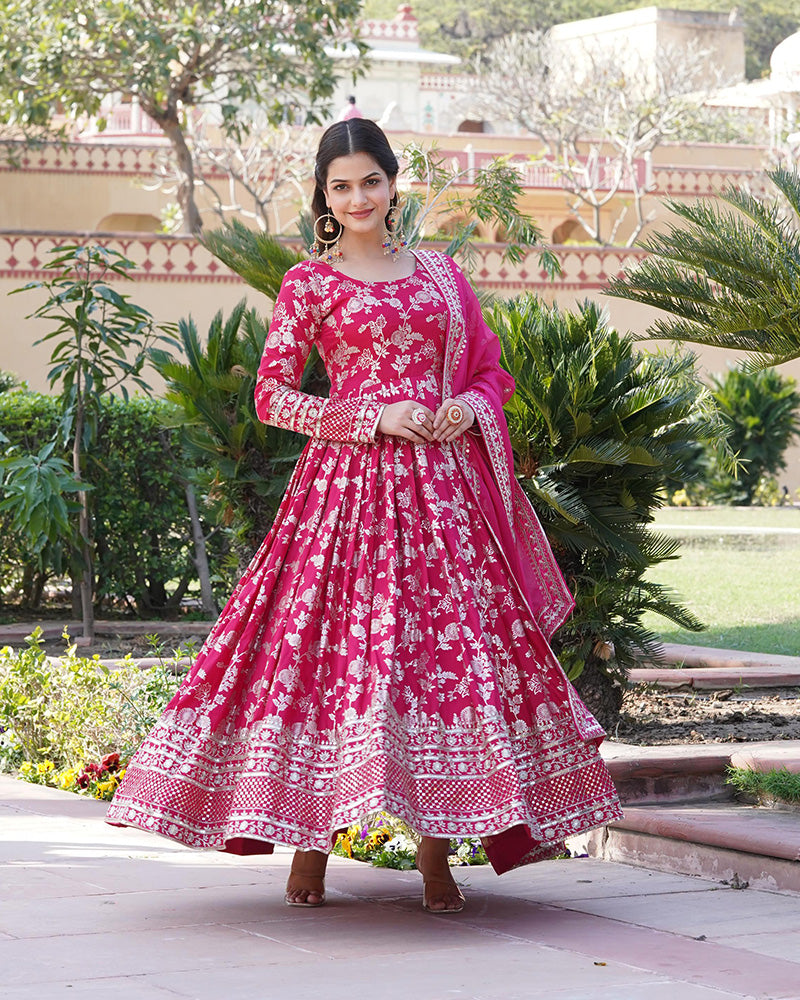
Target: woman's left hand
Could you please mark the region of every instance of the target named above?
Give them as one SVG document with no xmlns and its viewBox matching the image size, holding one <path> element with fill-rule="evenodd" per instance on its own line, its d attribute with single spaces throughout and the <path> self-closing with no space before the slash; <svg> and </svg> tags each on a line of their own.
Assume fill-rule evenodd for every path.
<svg viewBox="0 0 800 1000">
<path fill-rule="evenodd" d="M 475 412 L 464 400 L 456 398 L 449 398 L 444 401 L 437 411 L 434 417 L 434 427 L 433 436 L 434 440 L 444 443 L 454 441 L 472 426 L 475 421 Z M 454 424 L 448 417 L 448 410 L 456 405 L 462 412 L 463 416 L 460 422 Z"/>
</svg>

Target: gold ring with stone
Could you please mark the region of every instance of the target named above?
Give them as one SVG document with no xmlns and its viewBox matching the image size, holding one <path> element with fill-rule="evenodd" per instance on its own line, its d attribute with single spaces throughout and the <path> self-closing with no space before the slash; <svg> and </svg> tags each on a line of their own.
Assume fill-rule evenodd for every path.
<svg viewBox="0 0 800 1000">
<path fill-rule="evenodd" d="M 411 417 L 412 421 L 421 426 L 425 424 L 426 418 L 426 414 L 424 410 L 420 408 L 413 410 Z"/>
<path fill-rule="evenodd" d="M 454 425 L 461 423 L 464 418 L 464 412 L 461 406 L 457 404 L 452 404 L 446 412 L 447 421 Z"/>
</svg>

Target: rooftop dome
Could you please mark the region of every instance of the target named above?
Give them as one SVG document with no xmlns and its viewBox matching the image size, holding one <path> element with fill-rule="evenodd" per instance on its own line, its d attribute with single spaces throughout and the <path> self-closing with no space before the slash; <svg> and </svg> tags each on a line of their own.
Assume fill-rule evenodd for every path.
<svg viewBox="0 0 800 1000">
<path fill-rule="evenodd" d="M 770 59 L 771 77 L 773 81 L 786 85 L 787 89 L 800 90 L 800 30 L 780 42 L 773 51 Z"/>
</svg>

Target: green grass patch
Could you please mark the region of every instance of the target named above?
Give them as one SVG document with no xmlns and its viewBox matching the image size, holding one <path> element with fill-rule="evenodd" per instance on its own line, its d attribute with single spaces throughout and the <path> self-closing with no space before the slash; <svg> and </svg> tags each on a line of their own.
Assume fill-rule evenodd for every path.
<svg viewBox="0 0 800 1000">
<path fill-rule="evenodd" d="M 668 508 L 660 511 L 656 527 L 672 525 L 668 533 L 681 535 L 682 543 L 679 557 L 654 567 L 649 574 L 649 578 L 672 589 L 680 598 L 707 626 L 706 632 L 694 633 L 676 628 L 654 614 L 645 615 L 645 624 L 668 642 L 787 655 L 800 655 L 800 600 L 798 596 L 797 567 L 800 563 L 800 533 L 762 532 L 761 528 L 800 528 L 800 510 L 777 508 L 713 508 L 694 510 Z M 714 533 L 719 526 L 747 529 L 735 534 Z"/>
<path fill-rule="evenodd" d="M 744 528 L 756 531 L 760 528 L 792 528 L 800 530 L 800 507 L 755 507 L 709 506 L 710 507 L 692 508 L 666 507 L 659 510 L 656 516 L 656 526 L 686 526 L 694 528 L 726 526 Z"/>
<path fill-rule="evenodd" d="M 800 774 L 790 772 L 786 768 L 774 769 L 764 773 L 746 768 L 728 767 L 726 781 L 734 787 L 739 793 L 759 797 L 768 797 L 788 803 L 800 803 Z"/>
</svg>

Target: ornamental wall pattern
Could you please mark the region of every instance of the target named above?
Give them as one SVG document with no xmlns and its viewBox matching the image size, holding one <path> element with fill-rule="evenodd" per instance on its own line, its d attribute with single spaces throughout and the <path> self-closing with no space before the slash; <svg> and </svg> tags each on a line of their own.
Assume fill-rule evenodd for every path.
<svg viewBox="0 0 800 1000">
<path fill-rule="evenodd" d="M 54 248 L 69 244 L 98 243 L 122 253 L 137 265 L 133 280 L 152 282 L 243 284 L 241 279 L 220 262 L 192 237 L 149 234 L 145 236 L 103 235 L 82 233 L 0 232 L 0 279 L 20 284 L 46 276 L 44 268 Z M 475 250 L 472 278 L 476 285 L 502 295 L 514 295 L 526 290 L 534 291 L 551 300 L 562 290 L 600 290 L 629 264 L 643 256 L 642 251 L 614 248 L 565 246 L 555 248 L 562 267 L 562 275 L 552 281 L 539 264 L 537 253 L 528 253 L 519 265 L 503 261 L 503 244 L 477 244 Z M 296 241 L 282 240 L 287 246 L 300 251 L 302 246 Z"/>
<path fill-rule="evenodd" d="M 44 143 L 31 148 L 14 141 L 0 142 L 0 173 L 18 170 L 49 174 L 95 174 L 140 177 L 153 176 L 167 146 L 163 140 L 138 145 L 90 142 Z M 643 159 L 636 162 L 636 179 L 639 185 L 646 185 L 650 194 L 660 196 L 711 196 L 730 185 L 738 186 L 747 185 L 756 195 L 765 192 L 768 186 L 761 172 L 750 167 L 661 164 L 650 166 Z M 533 160 L 529 155 L 515 154 L 509 158 L 519 171 L 522 188 L 533 190 L 556 190 L 565 186 L 557 170 L 546 163 Z M 469 183 L 480 169 L 487 167 L 497 156 L 496 151 L 464 148 L 449 148 L 443 145 L 438 148 L 445 162 L 455 161 L 465 172 L 465 183 Z M 599 189 L 604 189 L 602 173 L 604 165 L 599 163 Z M 620 191 L 631 191 L 631 183 L 623 181 Z"/>
</svg>

